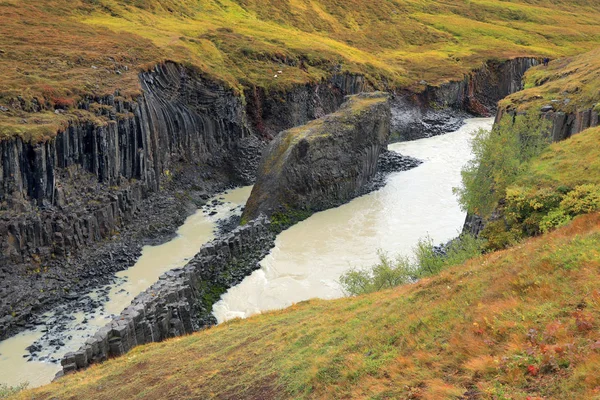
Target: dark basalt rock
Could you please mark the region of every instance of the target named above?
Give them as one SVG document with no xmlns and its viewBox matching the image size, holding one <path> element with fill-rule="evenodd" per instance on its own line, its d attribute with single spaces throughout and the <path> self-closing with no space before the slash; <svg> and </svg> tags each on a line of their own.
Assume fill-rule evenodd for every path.
<svg viewBox="0 0 600 400">
<path fill-rule="evenodd" d="M 522 89 L 522 80 L 525 73 L 529 68 L 539 64 L 539 60 L 532 58 L 518 58 L 504 62 L 490 61 L 465 76 L 463 80 L 450 82 L 437 86 L 426 85 L 423 91 L 419 93 L 409 92 L 396 92 L 391 102 L 392 116 L 392 141 L 402 141 L 420 139 L 455 131 L 463 124 L 464 119 L 474 116 L 490 117 L 494 115 L 497 109 L 497 102 L 510 94 Z"/>
<path fill-rule="evenodd" d="M 120 356 L 138 345 L 162 340 L 191 333 L 216 323 L 212 310 L 213 305 L 227 289 L 238 284 L 253 271 L 260 268 L 259 261 L 266 256 L 275 243 L 275 236 L 269 228 L 269 221 L 263 217 L 234 230 L 225 236 L 203 246 L 199 253 L 183 268 L 169 271 L 162 275 L 157 283 L 136 297 L 131 304 L 121 314 L 86 341 L 85 345 L 77 351 L 66 355 L 62 360 L 63 374 L 88 367 L 92 363 L 101 362 L 111 357 Z"/>
<path fill-rule="evenodd" d="M 257 180 L 241 220 L 251 220 L 262 214 L 269 216 L 279 213 L 314 211 L 326 209 L 344 202 L 356 196 L 361 190 L 376 174 L 379 156 L 386 149 L 389 136 L 390 122 L 390 108 L 387 94 L 377 92 L 350 96 L 337 112 L 303 126 L 282 132 L 269 145 L 262 157 Z"/>
<path fill-rule="evenodd" d="M 41 143 L 28 143 L 17 137 L 0 141 L 0 340 L 19 330 L 53 304 L 69 302 L 62 294 L 65 289 L 84 293 L 109 281 L 113 274 L 134 264 L 142 245 L 160 243 L 170 238 L 186 216 L 215 193 L 233 186 L 253 183 L 262 151 L 272 132 L 290 128 L 338 108 L 346 95 L 364 89 L 364 78 L 349 74 L 334 75 L 330 80 L 294 87 L 284 93 L 267 93 L 261 89 L 244 104 L 241 97 L 221 84 L 207 79 L 199 71 L 168 61 L 139 75 L 143 95 L 133 101 L 126 101 L 121 96 L 87 97 L 79 104 L 80 108 L 95 113 L 107 123 L 74 121 L 52 139 Z"/>
</svg>

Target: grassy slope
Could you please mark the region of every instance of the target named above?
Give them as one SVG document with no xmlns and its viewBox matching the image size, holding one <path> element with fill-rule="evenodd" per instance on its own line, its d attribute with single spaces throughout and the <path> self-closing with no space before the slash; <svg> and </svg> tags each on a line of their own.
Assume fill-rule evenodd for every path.
<svg viewBox="0 0 600 400">
<path fill-rule="evenodd" d="M 72 0 L 1 0 L 0 5 L 0 71 L 0 105 L 8 106 L 12 111 L 0 114 L 1 137 L 16 134 L 39 136 L 52 133 L 67 117 L 56 117 L 51 113 L 28 114 L 36 97 L 46 110 L 56 106 L 68 108 L 84 94 L 104 95 L 120 89 L 123 96 L 128 97 L 138 92 L 137 71 L 165 58 L 185 62 L 237 89 L 252 84 L 281 89 L 295 83 L 319 80 L 340 64 L 343 70 L 366 74 L 374 86 L 389 85 L 411 88 L 422 79 L 434 84 L 458 77 L 488 59 L 531 55 L 555 57 L 580 53 L 596 46 L 600 41 L 598 14 L 600 6 L 596 1 L 557 2 L 549 0 L 521 0 L 509 2 L 482 0 L 463 1 L 389 0 L 375 3 L 369 0 L 181 0 Z M 300 68 L 300 60 L 304 60 L 305 68 Z"/>
<path fill-rule="evenodd" d="M 21 398 L 102 399 L 129 398 L 233 398 L 255 399 L 278 398 L 452 398 L 477 391 L 485 398 L 600 398 L 600 290 L 600 215 L 589 215 L 578 219 L 569 226 L 544 237 L 533 239 L 515 248 L 473 260 L 417 284 L 362 297 L 332 301 L 316 300 L 299 304 L 289 309 L 226 324 L 194 335 L 136 349 L 123 357 L 66 378 L 49 386 L 22 394 Z"/>
<path fill-rule="evenodd" d="M 527 73 L 525 78 L 526 90 L 514 94 L 501 101 L 501 106 L 522 111 L 526 110 L 532 107 L 540 107 L 550 104 L 554 105 L 555 109 L 568 112 L 592 108 L 600 102 L 600 49 L 596 49 L 587 53 L 554 61 L 548 67 L 540 66 L 532 69 Z M 597 108 L 600 112 L 600 104 Z"/>
<path fill-rule="evenodd" d="M 600 128 L 590 128 L 576 135 L 563 142 L 552 144 L 538 159 L 531 163 L 527 171 L 515 185 L 541 188 L 549 187 L 555 190 L 562 186 L 573 188 L 578 185 L 589 184 L 600 184 Z"/>
</svg>

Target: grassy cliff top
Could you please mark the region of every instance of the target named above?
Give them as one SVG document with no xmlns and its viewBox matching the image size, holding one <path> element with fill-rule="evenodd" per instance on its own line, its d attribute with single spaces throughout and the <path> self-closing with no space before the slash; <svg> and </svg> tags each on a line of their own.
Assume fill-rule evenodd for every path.
<svg viewBox="0 0 600 400">
<path fill-rule="evenodd" d="M 542 107 L 546 105 L 552 105 L 556 110 L 568 112 L 596 107 L 600 112 L 600 61 L 600 49 L 596 49 L 586 53 L 553 61 L 547 67 L 539 66 L 532 69 L 525 76 L 525 90 L 514 94 L 503 100 L 500 105 L 507 108 L 523 111 L 535 107 Z"/>
<path fill-rule="evenodd" d="M 555 189 L 562 186 L 572 188 L 579 185 L 590 184 L 600 184 L 600 128 L 590 128 L 564 141 L 553 144 L 541 154 L 539 158 L 533 161 L 516 184 L 521 185 L 539 187 L 551 187 Z"/>
<path fill-rule="evenodd" d="M 588 215 L 553 233 L 529 241 L 515 248 L 481 257 L 445 271 L 439 276 L 393 290 L 359 297 L 328 301 L 315 300 L 298 304 L 285 310 L 227 323 L 213 329 L 162 343 L 139 347 L 122 357 L 65 378 L 48 386 L 21 394 L 22 399 L 211 398 L 227 399 L 308 398 L 410 398 L 439 399 L 481 394 L 482 398 L 540 399 L 545 398 L 597 398 L 600 385 L 600 290 L 600 215 Z"/>
<path fill-rule="evenodd" d="M 434 84 L 457 78 L 488 59 L 506 59 L 519 56 L 563 56 L 585 52 L 600 43 L 600 23 L 597 18 L 600 6 L 597 2 L 581 0 L 566 3 L 547 0 L 501 2 L 486 0 L 449 0 L 444 2 L 419 0 L 395 0 L 374 2 L 369 0 L 155 0 L 1 0 L 0 5 L 0 104 L 10 111 L 0 111 L 0 126 L 14 126 L 17 132 L 46 126 L 50 132 L 59 125 L 48 116 L 44 119 L 28 114 L 39 109 L 70 108 L 84 95 L 102 96 L 119 90 L 122 96 L 131 97 L 140 91 L 136 73 L 163 60 L 169 59 L 197 67 L 201 72 L 238 90 L 247 85 L 258 85 L 270 89 L 284 89 L 293 84 L 315 81 L 339 71 L 365 74 L 373 87 L 393 86 L 419 89 L 421 80 Z"/>
</svg>

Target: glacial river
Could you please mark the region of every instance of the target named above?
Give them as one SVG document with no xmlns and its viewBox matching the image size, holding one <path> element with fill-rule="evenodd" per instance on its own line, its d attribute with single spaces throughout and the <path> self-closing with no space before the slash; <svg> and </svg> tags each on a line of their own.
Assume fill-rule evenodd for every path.
<svg viewBox="0 0 600 400">
<path fill-rule="evenodd" d="M 117 274 L 118 282 L 109 288 L 108 301 L 92 315 L 78 313 L 69 315 L 74 319 L 69 323 L 69 333 L 71 339 L 63 339 L 65 346 L 58 348 L 46 346 L 39 352 L 40 356 L 59 359 L 68 352 L 77 350 L 84 344 L 85 340 L 110 321 L 113 315 L 117 315 L 131 303 L 135 296 L 147 289 L 166 271 L 184 266 L 199 250 L 201 246 L 213 239 L 217 220 L 231 215 L 233 209 L 243 206 L 250 194 L 251 187 L 244 187 L 222 194 L 211 200 L 219 200 L 223 203 L 212 209 L 217 213 L 211 216 L 207 212 L 200 210 L 188 218 L 178 230 L 175 238 L 159 246 L 145 246 L 140 257 L 134 266 Z M 43 336 L 44 324 L 37 329 L 24 332 L 0 343 L 0 384 L 14 386 L 27 381 L 30 388 L 48 384 L 61 369 L 60 364 L 48 362 L 28 361 L 28 353 L 26 349 Z M 52 313 L 48 313 L 43 316 L 49 321 L 56 316 Z M 95 298 L 99 296 L 97 292 L 91 292 L 90 297 Z"/>
<path fill-rule="evenodd" d="M 396 173 L 389 176 L 386 186 L 380 190 L 358 198 L 340 207 L 315 214 L 306 220 L 281 233 L 276 240 L 276 247 L 261 263 L 262 268 L 248 277 L 239 285 L 229 290 L 213 308 L 219 322 L 238 317 L 243 318 L 268 310 L 280 309 L 310 298 L 334 299 L 344 295 L 338 282 L 340 275 L 352 268 L 370 266 L 378 261 L 378 249 L 393 255 L 398 254 L 410 255 L 418 240 L 428 235 L 437 243 L 445 242 L 457 236 L 462 228 L 466 215 L 462 212 L 452 191 L 461 182 L 460 171 L 471 157 L 470 140 L 473 132 L 480 128 L 491 129 L 494 119 L 471 119 L 457 132 L 421 140 L 390 145 L 390 149 L 423 160 L 423 165 L 409 171 Z"/>
<path fill-rule="evenodd" d="M 341 274 L 351 268 L 370 266 L 378 261 L 377 253 L 380 249 L 394 255 L 399 253 L 410 255 L 419 238 L 430 235 L 436 243 L 446 241 L 456 236 L 462 227 L 465 215 L 460 209 L 451 189 L 460 184 L 460 169 L 471 158 L 470 139 L 474 131 L 480 128 L 490 129 L 494 119 L 470 119 L 460 130 L 446 135 L 417 141 L 390 145 L 390 149 L 426 162 L 413 170 L 391 174 L 386 186 L 380 190 L 354 200 L 340 207 L 316 214 L 279 235 L 274 249 L 261 263 L 262 267 L 244 280 L 241 284 L 229 290 L 214 307 L 214 314 L 220 322 L 234 318 L 244 318 L 264 311 L 283 308 L 297 302 L 316 297 L 330 299 L 344 296 L 338 281 Z M 147 246 L 135 266 L 118 274 L 119 282 L 110 287 L 107 304 L 93 315 L 73 314 L 69 329 L 72 337 L 59 349 L 44 349 L 38 354 L 59 359 L 67 352 L 77 350 L 87 337 L 109 321 L 112 314 L 119 314 L 135 296 L 153 284 L 164 271 L 185 265 L 201 246 L 212 239 L 216 221 L 231 214 L 231 210 L 245 203 L 251 188 L 246 186 L 221 196 L 226 203 L 217 207 L 217 215 L 210 216 L 201 210 L 187 219 L 177 232 L 177 237 L 161 246 Z M 43 324 L 38 330 L 28 331 L 0 343 L 0 384 L 16 385 L 26 381 L 33 387 L 48 383 L 60 369 L 60 365 L 46 362 L 27 362 L 27 347 L 43 335 Z"/>
</svg>

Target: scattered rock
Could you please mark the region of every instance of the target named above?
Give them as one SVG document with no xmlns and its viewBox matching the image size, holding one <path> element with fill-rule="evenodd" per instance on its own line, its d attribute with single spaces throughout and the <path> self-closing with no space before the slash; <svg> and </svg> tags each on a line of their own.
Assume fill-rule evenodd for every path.
<svg viewBox="0 0 600 400">
<path fill-rule="evenodd" d="M 553 106 L 551 105 L 546 105 L 542 107 L 541 110 L 542 113 L 546 113 L 554 110 Z"/>
</svg>

